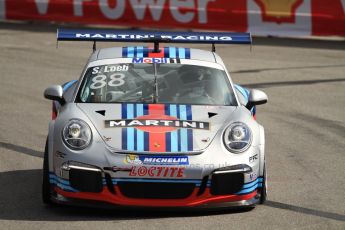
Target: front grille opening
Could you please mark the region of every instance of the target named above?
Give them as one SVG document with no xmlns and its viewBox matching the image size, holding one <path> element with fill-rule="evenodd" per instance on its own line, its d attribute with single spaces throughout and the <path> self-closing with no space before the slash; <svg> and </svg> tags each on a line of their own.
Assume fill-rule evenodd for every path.
<svg viewBox="0 0 345 230">
<path fill-rule="evenodd" d="M 76 189 L 82 192 L 93 192 L 98 193 L 102 191 L 103 189 L 102 176 L 101 172 L 85 170 L 75 169 L 73 168 L 69 170 L 69 178 L 71 186 Z"/>
<path fill-rule="evenodd" d="M 119 189 L 124 196 L 131 198 L 135 198 L 158 199 L 181 199 L 189 197 L 192 193 L 195 187 L 195 183 L 173 183 L 139 182 L 118 182 Z"/>
<path fill-rule="evenodd" d="M 243 185 L 244 181 L 244 177 L 243 173 L 223 173 L 221 174 L 214 174 L 212 175 L 211 188 L 211 194 L 214 195 L 227 195 L 236 193 L 240 191 Z"/>
</svg>

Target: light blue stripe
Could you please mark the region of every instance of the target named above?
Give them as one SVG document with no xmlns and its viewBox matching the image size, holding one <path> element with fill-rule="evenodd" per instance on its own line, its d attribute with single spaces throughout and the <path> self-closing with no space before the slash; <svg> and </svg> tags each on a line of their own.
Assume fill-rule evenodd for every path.
<svg viewBox="0 0 345 230">
<path fill-rule="evenodd" d="M 181 151 L 183 152 L 187 152 L 188 150 L 188 134 L 187 129 L 181 129 Z"/>
<path fill-rule="evenodd" d="M 128 53 L 127 57 L 129 58 L 133 58 L 134 56 L 134 47 L 128 47 Z"/>
<path fill-rule="evenodd" d="M 184 59 L 185 57 L 185 48 L 179 48 L 179 57 L 177 58 L 181 58 Z"/>
<path fill-rule="evenodd" d="M 176 58 L 176 48 L 174 47 L 169 47 L 169 57 L 172 58 Z"/>
<path fill-rule="evenodd" d="M 134 151 L 134 128 L 127 128 L 127 150 L 132 151 Z"/>
<path fill-rule="evenodd" d="M 180 130 L 181 134 L 181 138 L 180 142 L 181 146 L 181 151 L 183 152 L 187 152 L 188 150 L 188 136 L 187 129 L 182 129 Z M 187 120 L 187 114 L 186 105 L 180 105 L 179 109 L 180 113 L 180 119 L 183 120 Z"/>
<path fill-rule="evenodd" d="M 62 184 L 58 183 L 56 185 L 64 190 L 69 190 L 75 192 L 79 191 L 69 186 L 66 186 Z"/>
<path fill-rule="evenodd" d="M 244 184 L 242 188 L 244 189 L 247 188 L 251 187 L 257 184 L 258 183 L 258 179 L 255 180 L 247 184 Z"/>
<path fill-rule="evenodd" d="M 180 105 L 179 110 L 180 108 L 180 119 L 183 120 L 187 120 L 187 116 L 186 105 Z"/>
<path fill-rule="evenodd" d="M 177 152 L 178 150 L 178 134 L 177 130 L 172 132 L 171 133 L 171 152 Z M 176 105 L 170 105 L 170 116 L 175 117 L 177 117 L 177 109 Z"/>
<path fill-rule="evenodd" d="M 127 119 L 133 119 L 134 117 L 134 105 L 132 104 L 127 104 Z"/>
<path fill-rule="evenodd" d="M 136 107 L 137 116 L 143 116 L 144 112 L 143 114 L 143 104 L 137 104 Z"/>
<path fill-rule="evenodd" d="M 263 178 L 261 177 L 259 177 L 258 180 L 259 182 L 263 182 Z"/>
<path fill-rule="evenodd" d="M 51 180 L 54 180 L 61 183 L 66 185 L 70 185 L 70 182 L 67 180 L 63 180 L 65 179 L 60 178 L 53 174 L 50 174 L 49 176 Z"/>
<path fill-rule="evenodd" d="M 174 131 L 172 131 L 171 134 L 171 152 L 177 152 L 178 150 L 178 131 L 176 130 Z"/>
<path fill-rule="evenodd" d="M 144 132 L 141 130 L 137 129 L 137 150 L 140 151 L 144 151 Z M 138 116 L 142 116 L 144 115 L 143 108 L 143 104 L 137 104 L 136 106 L 137 118 Z"/>
<path fill-rule="evenodd" d="M 54 174 L 49 174 L 49 177 L 52 178 L 56 179 L 58 177 Z"/>
<path fill-rule="evenodd" d="M 132 151 L 134 150 L 134 128 L 127 128 L 127 150 Z M 133 119 L 134 117 L 134 105 L 132 104 L 127 104 L 127 119 Z"/>
<path fill-rule="evenodd" d="M 138 58 L 142 58 L 143 56 L 143 51 L 144 47 L 140 46 L 138 46 L 137 49 L 137 56 Z"/>
<path fill-rule="evenodd" d="M 176 117 L 177 119 L 177 106 L 175 105 L 170 105 L 170 116 Z"/>
<path fill-rule="evenodd" d="M 257 183 L 256 185 L 246 189 L 244 189 L 237 193 L 235 194 L 241 194 L 253 192 L 257 187 Z"/>
<path fill-rule="evenodd" d="M 64 85 L 63 90 L 64 91 L 66 91 L 70 86 L 74 84 L 77 80 L 73 80 Z"/>
<path fill-rule="evenodd" d="M 51 184 L 54 184 L 60 188 L 64 190 L 69 190 L 74 192 L 79 191 L 75 189 L 68 185 L 63 184 L 58 182 L 54 179 L 51 179 L 49 180 Z"/>
<path fill-rule="evenodd" d="M 259 188 L 263 187 L 263 185 L 264 184 L 260 183 L 258 185 Z"/>
<path fill-rule="evenodd" d="M 70 184 L 70 182 L 68 181 L 63 180 L 59 178 L 56 178 L 57 183 L 58 182 L 69 186 Z"/>
<path fill-rule="evenodd" d="M 56 175 L 54 174 L 49 174 L 49 178 L 51 178 L 56 179 Z"/>
<path fill-rule="evenodd" d="M 131 182 L 157 182 L 174 183 L 199 183 L 200 185 L 201 180 L 169 180 L 150 179 L 142 179 L 138 178 L 134 179 L 130 178 L 127 179 L 123 178 L 119 178 L 117 179 L 112 179 L 113 182 L 118 182 L 122 181 Z"/>
</svg>

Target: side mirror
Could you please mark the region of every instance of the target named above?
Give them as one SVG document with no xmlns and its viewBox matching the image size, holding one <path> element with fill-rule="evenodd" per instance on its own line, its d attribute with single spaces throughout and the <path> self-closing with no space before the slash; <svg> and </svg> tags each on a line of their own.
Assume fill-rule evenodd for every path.
<svg viewBox="0 0 345 230">
<path fill-rule="evenodd" d="M 48 87 L 44 92 L 44 96 L 46 99 L 58 101 L 62 106 L 65 102 L 65 101 L 63 97 L 63 88 L 59 85 L 55 85 Z"/>
<path fill-rule="evenodd" d="M 267 95 L 263 91 L 255 89 L 251 89 L 250 91 L 249 98 L 248 102 L 246 106 L 247 109 L 250 110 L 256 105 L 259 105 L 267 103 L 268 99 Z"/>
</svg>

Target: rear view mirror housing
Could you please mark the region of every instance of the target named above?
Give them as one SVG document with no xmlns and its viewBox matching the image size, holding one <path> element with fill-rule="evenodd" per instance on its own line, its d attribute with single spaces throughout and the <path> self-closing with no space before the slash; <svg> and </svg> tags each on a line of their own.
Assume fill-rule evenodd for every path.
<svg viewBox="0 0 345 230">
<path fill-rule="evenodd" d="M 49 87 L 44 91 L 44 97 L 47 99 L 57 101 L 62 105 L 66 102 L 65 101 L 63 97 L 63 90 L 62 86 L 58 85 L 53 85 Z"/>
<path fill-rule="evenodd" d="M 254 107 L 254 106 L 263 104 L 267 103 L 268 99 L 267 95 L 263 91 L 256 89 L 251 89 L 250 92 L 248 102 L 246 106 L 247 109 L 250 110 Z"/>
</svg>

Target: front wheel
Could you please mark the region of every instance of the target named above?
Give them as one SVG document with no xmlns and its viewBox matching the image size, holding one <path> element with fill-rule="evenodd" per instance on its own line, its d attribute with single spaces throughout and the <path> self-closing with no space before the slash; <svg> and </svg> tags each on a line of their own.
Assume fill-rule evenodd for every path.
<svg viewBox="0 0 345 230">
<path fill-rule="evenodd" d="M 262 182 L 262 186 L 260 192 L 260 204 L 264 204 L 267 198 L 267 182 L 266 169 L 266 165 L 264 164 L 263 178 Z"/>
<path fill-rule="evenodd" d="M 43 165 L 43 174 L 42 193 L 42 197 L 43 203 L 48 204 L 52 204 L 50 190 L 49 173 L 49 169 L 48 150 L 48 139 L 47 139 L 45 147 Z"/>
</svg>

